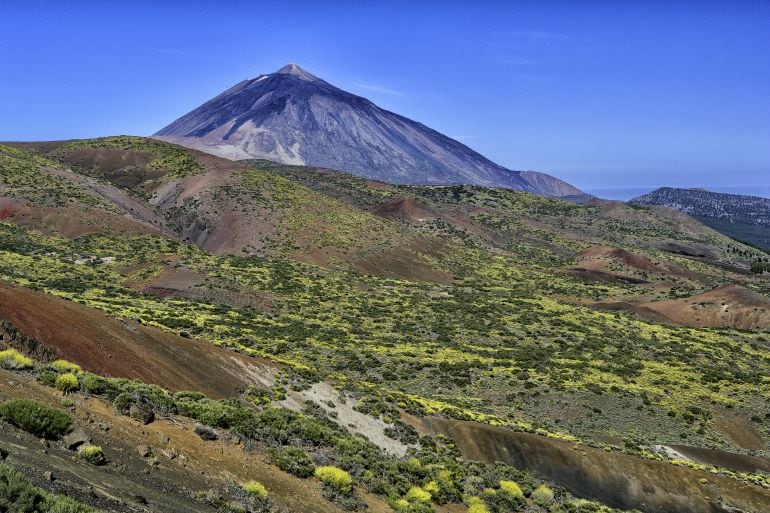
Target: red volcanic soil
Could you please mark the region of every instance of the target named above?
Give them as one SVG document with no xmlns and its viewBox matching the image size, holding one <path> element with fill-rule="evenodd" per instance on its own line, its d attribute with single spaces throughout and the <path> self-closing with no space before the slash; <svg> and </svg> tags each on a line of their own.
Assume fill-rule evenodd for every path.
<svg viewBox="0 0 770 513">
<path fill-rule="evenodd" d="M 615 247 L 598 246 L 583 251 L 577 254 L 575 260 L 576 264 L 573 270 L 585 276 L 606 281 L 626 281 L 640 283 L 651 281 L 684 279 L 695 281 L 701 281 L 705 278 L 685 268 L 669 262 L 657 262 L 645 256 Z"/>
<path fill-rule="evenodd" d="M 0 210 L 0 220 L 6 220 L 12 215 L 15 210 L 18 210 L 10 206 L 6 206 Z"/>
<path fill-rule="evenodd" d="M 736 285 L 729 285 L 698 294 L 687 298 L 640 303 L 631 307 L 632 311 L 645 318 L 658 322 L 667 322 L 694 327 L 729 327 L 743 329 L 770 329 L 770 298 Z"/>
<path fill-rule="evenodd" d="M 16 288 L 0 283 L 0 318 L 8 321 L 22 333 L 52 351 L 57 357 L 79 364 L 86 370 L 101 375 L 134 379 L 158 385 L 172 391 L 196 390 L 215 398 L 231 397 L 252 383 L 271 384 L 276 365 L 266 361 L 219 348 L 205 341 L 186 338 L 133 322 L 115 319 L 97 310 L 52 296 Z"/>
<path fill-rule="evenodd" d="M 404 197 L 398 197 L 376 207 L 372 212 L 377 215 L 388 218 L 395 218 L 414 223 L 437 217 L 436 213 L 428 207 L 412 198 Z"/>
</svg>

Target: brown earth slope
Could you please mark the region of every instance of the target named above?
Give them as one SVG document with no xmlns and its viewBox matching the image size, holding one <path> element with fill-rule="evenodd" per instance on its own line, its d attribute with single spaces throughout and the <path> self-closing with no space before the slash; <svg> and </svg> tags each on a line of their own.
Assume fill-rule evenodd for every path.
<svg viewBox="0 0 770 513">
<path fill-rule="evenodd" d="M 220 348 L 208 342 L 186 338 L 134 322 L 120 321 L 88 307 L 51 296 L 0 284 L 0 318 L 9 321 L 12 326 L 52 351 L 56 357 L 77 363 L 87 370 L 101 375 L 134 379 L 158 385 L 172 391 L 195 390 L 215 398 L 227 398 L 251 384 L 271 384 L 277 365 Z"/>
<path fill-rule="evenodd" d="M 767 513 L 767 506 L 770 502 L 770 490 L 664 462 L 644 459 L 617 452 L 611 452 L 527 433 L 519 433 L 503 428 L 472 422 L 430 417 L 411 420 L 422 433 L 441 433 L 456 440 L 463 456 L 471 460 L 491 462 L 501 461 L 521 469 L 538 473 L 580 497 L 589 497 L 615 507 L 660 513 L 708 513 L 741 511 L 755 513 Z"/>
<path fill-rule="evenodd" d="M 435 218 L 437 214 L 428 207 L 412 198 L 404 197 L 398 197 L 381 204 L 372 211 L 379 216 L 400 219 L 410 222 L 421 222 L 427 219 Z"/>
<path fill-rule="evenodd" d="M 631 310 L 644 318 L 657 322 L 666 322 L 694 327 L 708 327 L 721 328 L 730 327 L 742 329 L 770 329 L 770 298 L 736 285 L 730 285 L 721 287 L 686 298 L 641 303 L 632 306 Z"/>
<path fill-rule="evenodd" d="M 642 283 L 668 281 L 706 282 L 707 278 L 671 262 L 655 260 L 643 255 L 617 247 L 599 246 L 582 251 L 576 255 L 574 269 L 586 275 L 609 281 L 625 281 L 633 283 Z"/>
</svg>

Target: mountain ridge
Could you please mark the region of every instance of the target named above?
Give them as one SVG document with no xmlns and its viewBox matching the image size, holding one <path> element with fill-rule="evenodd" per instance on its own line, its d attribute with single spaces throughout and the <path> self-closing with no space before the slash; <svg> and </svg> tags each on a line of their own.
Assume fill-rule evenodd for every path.
<svg viewBox="0 0 770 513">
<path fill-rule="evenodd" d="M 349 172 L 368 178 L 403 184 L 438 185 L 460 185 L 467 184 L 506 188 L 555 196 L 586 196 L 583 192 L 559 179 L 543 173 L 513 171 L 495 163 L 463 144 L 423 124 L 379 107 L 368 99 L 346 92 L 311 74 L 295 64 L 290 64 L 273 73 L 240 82 L 158 131 L 154 137 L 234 160 L 264 158 L 286 164 L 320 166 Z"/>
</svg>

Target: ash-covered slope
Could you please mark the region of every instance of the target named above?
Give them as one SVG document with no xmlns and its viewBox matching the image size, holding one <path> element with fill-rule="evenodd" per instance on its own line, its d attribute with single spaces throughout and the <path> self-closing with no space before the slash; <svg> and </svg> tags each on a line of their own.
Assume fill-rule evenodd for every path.
<svg viewBox="0 0 770 513">
<path fill-rule="evenodd" d="M 343 170 L 368 178 L 403 184 L 471 184 L 508 188 L 556 196 L 578 196 L 584 193 L 562 181 L 542 173 L 523 174 L 500 166 L 455 140 L 412 120 L 380 108 L 370 101 L 337 88 L 307 72 L 295 64 L 290 64 L 273 73 L 241 82 L 159 131 L 155 137 L 232 159 L 266 158 L 288 164 L 302 164 Z"/>
</svg>

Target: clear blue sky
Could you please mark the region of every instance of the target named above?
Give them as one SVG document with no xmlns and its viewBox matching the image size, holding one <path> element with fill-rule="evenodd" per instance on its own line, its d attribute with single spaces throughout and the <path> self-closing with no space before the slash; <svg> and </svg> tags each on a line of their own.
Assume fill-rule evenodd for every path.
<svg viewBox="0 0 770 513">
<path fill-rule="evenodd" d="M 505 167 L 551 172 L 581 187 L 671 185 L 701 186 L 770 184 L 770 1 L 648 1 L 484 2 L 308 1 L 252 2 L 140 1 L 1 1 L 0 9 L 0 140 L 44 140 L 122 134 L 148 135 L 242 79 L 273 71 L 292 61 L 324 79 L 458 139 Z"/>
</svg>

